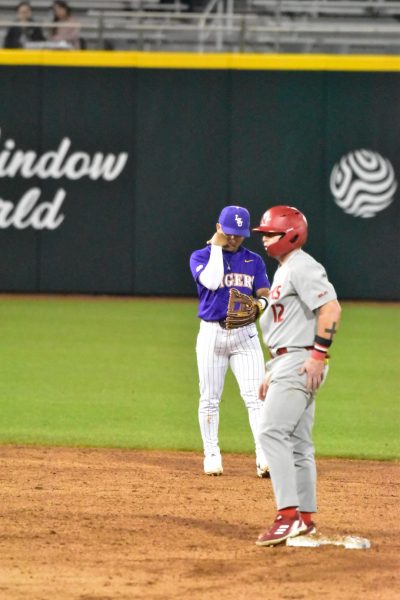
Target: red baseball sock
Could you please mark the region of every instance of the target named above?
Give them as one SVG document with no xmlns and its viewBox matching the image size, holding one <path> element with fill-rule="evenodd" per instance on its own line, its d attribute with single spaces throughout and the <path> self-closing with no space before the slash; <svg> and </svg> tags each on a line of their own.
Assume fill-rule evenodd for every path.
<svg viewBox="0 0 400 600">
<path fill-rule="evenodd" d="M 303 521 L 306 525 L 310 525 L 312 521 L 312 514 L 314 513 L 308 512 L 302 512 L 300 513 Z"/>
<path fill-rule="evenodd" d="M 285 517 L 292 518 L 296 517 L 298 510 L 298 508 L 296 507 L 285 507 L 287 508 L 280 509 L 278 512 L 278 514 L 280 514 Z"/>
</svg>

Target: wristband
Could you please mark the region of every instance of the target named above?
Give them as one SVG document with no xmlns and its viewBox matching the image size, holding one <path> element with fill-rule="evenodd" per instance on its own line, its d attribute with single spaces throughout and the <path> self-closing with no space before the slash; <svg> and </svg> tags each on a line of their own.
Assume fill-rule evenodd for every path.
<svg viewBox="0 0 400 600">
<path fill-rule="evenodd" d="M 262 312 L 266 309 L 268 305 L 268 301 L 266 297 L 262 296 L 258 298 L 258 302 L 261 303 L 260 310 L 260 312 Z"/>
<path fill-rule="evenodd" d="M 323 360 L 327 355 L 328 350 L 332 343 L 332 339 L 327 339 L 320 336 L 316 335 L 314 339 L 314 348 L 311 354 L 312 358 L 319 360 Z"/>
<path fill-rule="evenodd" d="M 327 339 L 317 335 L 315 335 L 314 342 L 314 344 L 320 346 L 324 348 L 328 348 L 330 347 L 332 343 L 332 339 Z"/>
<path fill-rule="evenodd" d="M 316 360 L 320 360 L 325 361 L 327 353 L 327 351 L 325 351 L 317 350 L 314 346 L 314 348 L 311 352 L 311 358 L 315 359 Z"/>
</svg>

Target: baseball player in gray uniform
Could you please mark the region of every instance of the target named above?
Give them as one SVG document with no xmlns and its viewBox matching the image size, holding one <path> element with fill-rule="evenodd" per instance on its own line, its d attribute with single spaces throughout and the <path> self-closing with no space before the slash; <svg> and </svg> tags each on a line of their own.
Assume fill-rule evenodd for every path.
<svg viewBox="0 0 400 600">
<path fill-rule="evenodd" d="M 198 415 L 204 450 L 204 472 L 208 475 L 222 475 L 223 467 L 218 437 L 219 421 L 219 406 L 227 370 L 230 365 L 238 382 L 241 394 L 247 408 L 250 425 L 255 441 L 257 475 L 262 478 L 269 477 L 268 467 L 257 436 L 262 403 L 258 397 L 258 389 L 264 375 L 264 358 L 255 323 L 228 330 L 226 320 L 230 289 L 235 288 L 243 293 L 253 295 L 263 301 L 263 309 L 267 304 L 266 296 L 270 286 L 264 261 L 260 256 L 242 246 L 244 239 L 250 236 L 250 216 L 248 210 L 239 206 L 227 206 L 221 211 L 215 231 L 207 246 L 192 253 L 190 260 L 190 268 L 197 287 L 199 298 L 199 307 L 200 329 L 197 339 L 196 350 L 199 376 L 200 398 Z"/>
<path fill-rule="evenodd" d="M 256 545 L 267 546 L 278 544 L 290 537 L 317 531 L 311 515 L 316 511 L 316 469 L 312 436 L 315 405 L 315 394 L 326 376 L 328 367 L 328 352 L 338 327 L 341 309 L 334 289 L 322 265 L 301 249 L 307 238 L 307 222 L 305 216 L 296 208 L 288 206 L 274 206 L 265 212 L 258 227 L 253 230 L 262 233 L 263 245 L 268 255 L 278 260 L 279 264 L 271 286 L 268 307 L 261 316 L 260 323 L 264 343 L 268 347 L 271 357 L 266 366 L 265 378 L 260 387 L 259 396 L 264 401 L 259 430 L 259 440 L 269 466 L 271 479 L 278 512 L 273 524 L 258 536 Z"/>
</svg>

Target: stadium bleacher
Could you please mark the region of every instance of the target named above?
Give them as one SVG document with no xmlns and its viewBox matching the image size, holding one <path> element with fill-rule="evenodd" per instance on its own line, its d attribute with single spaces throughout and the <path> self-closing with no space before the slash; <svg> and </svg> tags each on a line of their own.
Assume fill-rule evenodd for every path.
<svg viewBox="0 0 400 600">
<path fill-rule="evenodd" d="M 283 52 L 382 54 L 398 54 L 400 49 L 400 0 L 301 0 L 165 0 L 77 0 L 69 2 L 75 17 L 80 23 L 82 35 L 87 49 L 150 50 L 208 52 L 247 52 L 264 53 Z M 44 31 L 50 30 L 52 20 L 51 3 L 47 0 L 31 0 L 36 25 L 41 25 Z M 10 0 L 0 0 L 0 34 L 2 40 L 11 23 L 15 22 L 15 9 L 17 2 Z"/>
</svg>

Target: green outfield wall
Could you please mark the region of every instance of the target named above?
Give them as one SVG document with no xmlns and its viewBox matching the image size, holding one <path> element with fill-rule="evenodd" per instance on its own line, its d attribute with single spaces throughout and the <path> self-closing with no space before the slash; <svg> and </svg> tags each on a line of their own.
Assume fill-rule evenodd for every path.
<svg viewBox="0 0 400 600">
<path fill-rule="evenodd" d="M 205 55 L 110 52 L 0 51 L 0 291 L 188 295 L 196 293 L 187 263 L 192 250 L 205 245 L 223 205 L 240 204 L 250 209 L 253 226 L 271 204 L 294 204 L 306 214 L 311 228 L 307 249 L 324 264 L 341 298 L 399 299 L 400 165 L 400 57 L 381 57 Z M 254 236 L 247 245 L 262 253 L 260 238 Z M 267 262 L 270 274 L 275 267 Z"/>
</svg>

